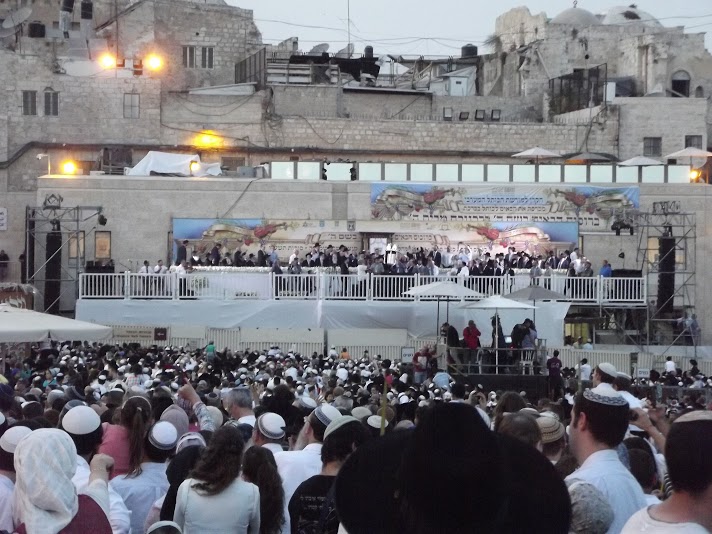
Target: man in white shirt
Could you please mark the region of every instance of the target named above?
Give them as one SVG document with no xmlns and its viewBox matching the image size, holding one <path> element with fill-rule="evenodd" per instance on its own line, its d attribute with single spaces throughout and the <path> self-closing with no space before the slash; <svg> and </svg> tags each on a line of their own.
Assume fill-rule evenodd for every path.
<svg viewBox="0 0 712 534">
<path fill-rule="evenodd" d="M 665 364 L 665 372 L 669 374 L 676 375 L 677 369 L 677 367 L 671 356 L 667 356 Z"/>
<path fill-rule="evenodd" d="M 256 419 L 253 409 L 253 401 L 252 394 L 249 388 L 245 387 L 239 387 L 231 390 L 222 400 L 225 411 L 229 414 L 231 419 L 225 424 L 233 424 L 235 425 L 246 424 L 254 428 Z"/>
<path fill-rule="evenodd" d="M 581 467 L 566 478 L 566 481 L 580 480 L 592 484 L 602 493 L 614 511 L 614 519 L 608 531 L 609 534 L 619 533 L 630 517 L 638 511 L 646 506 L 645 496 L 639 484 L 628 470 L 620 461 L 615 449 L 623 441 L 629 422 L 629 405 L 621 395 L 610 387 L 600 386 L 593 389 L 588 389 L 576 395 L 572 411 L 572 421 L 570 427 L 570 440 L 571 450 Z"/>
<path fill-rule="evenodd" d="M 296 249 L 296 247 L 291 255 L 290 254 L 289 260 L 289 264 L 291 264 L 295 261 L 294 260 L 299 258 L 299 249 Z"/>
<path fill-rule="evenodd" d="M 665 445 L 665 456 L 669 478 L 674 490 L 671 496 L 661 503 L 642 509 L 631 517 L 622 530 L 624 534 L 646 533 L 703 534 L 712 531 L 712 460 L 708 452 L 712 449 L 712 411 L 697 410 L 678 417 L 670 428 Z"/>
<path fill-rule="evenodd" d="M 270 412 L 266 412 L 257 418 L 252 437 L 252 442 L 254 446 L 259 446 L 269 450 L 275 455 L 284 451 L 282 444 L 284 440 L 286 424 L 284 420 L 280 415 Z"/>
<path fill-rule="evenodd" d="M 571 252 L 569 257 L 570 261 L 572 264 L 577 260 L 579 259 L 579 251 L 578 247 L 575 247 L 572 252 Z"/>
<path fill-rule="evenodd" d="M 131 532 L 144 532 L 144 526 L 149 512 L 154 502 L 166 494 L 169 487 L 166 472 L 166 461 L 173 455 L 178 439 L 178 432 L 172 423 L 165 421 L 159 421 L 152 426 L 144 442 L 144 460 L 140 465 L 141 472 L 133 475 L 121 475 L 111 480 L 109 487 L 118 493 L 131 513 Z"/>
<path fill-rule="evenodd" d="M 295 450 L 275 454 L 275 459 L 283 485 L 285 501 L 284 511 L 285 515 L 285 523 L 282 529 L 283 534 L 291 532 L 288 509 L 288 504 L 298 486 L 307 479 L 319 474 L 322 466 L 321 455 L 322 444 L 326 428 L 332 420 L 341 417 L 341 413 L 335 407 L 325 404 L 321 404 L 307 417 L 295 445 Z"/>
<path fill-rule="evenodd" d="M 580 375 L 580 381 L 591 381 L 591 376 L 592 370 L 591 366 L 586 358 L 583 358 L 578 368 Z"/>
</svg>

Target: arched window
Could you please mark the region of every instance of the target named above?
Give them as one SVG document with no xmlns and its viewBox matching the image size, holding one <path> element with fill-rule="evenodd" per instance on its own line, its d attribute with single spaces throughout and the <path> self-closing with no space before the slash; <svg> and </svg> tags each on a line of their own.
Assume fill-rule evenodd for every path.
<svg viewBox="0 0 712 534">
<path fill-rule="evenodd" d="M 698 98 L 704 98 L 704 91 L 703 87 L 699 86 L 697 86 L 695 90 L 695 97 Z"/>
<path fill-rule="evenodd" d="M 672 77 L 672 85 L 673 97 L 689 97 L 690 93 L 690 82 L 691 78 L 688 72 L 683 70 L 679 70 L 674 73 Z"/>
</svg>

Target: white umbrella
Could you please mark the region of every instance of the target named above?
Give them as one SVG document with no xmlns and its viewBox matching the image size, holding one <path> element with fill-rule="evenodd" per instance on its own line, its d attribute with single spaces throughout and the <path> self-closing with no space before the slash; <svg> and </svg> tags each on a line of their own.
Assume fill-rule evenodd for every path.
<svg viewBox="0 0 712 534">
<path fill-rule="evenodd" d="M 96 340 L 102 340 L 108 338 L 112 335 L 112 328 L 104 326 L 14 307 L 7 304 L 0 304 L 0 342 L 38 342 L 50 338 L 56 340 L 79 340 L 83 341 Z"/>
<path fill-rule="evenodd" d="M 449 320 L 449 303 L 451 298 L 461 299 L 467 297 L 482 298 L 486 296 L 463 285 L 450 281 L 440 281 L 414 287 L 404 292 L 403 295 L 409 296 L 432 297 L 437 298 L 436 336 L 438 335 L 439 321 L 439 304 L 441 296 L 447 300 L 447 320 Z"/>
<path fill-rule="evenodd" d="M 534 159 L 538 163 L 540 159 L 547 159 L 560 158 L 561 155 L 552 151 L 539 147 L 534 147 L 532 148 L 512 155 L 511 157 L 515 158 L 526 159 Z"/>
<path fill-rule="evenodd" d="M 464 306 L 462 307 L 466 309 L 495 309 L 495 324 L 494 341 L 496 362 L 496 374 L 499 374 L 499 359 L 498 348 L 499 350 L 498 336 L 500 328 L 498 310 L 527 309 L 536 309 L 536 306 L 530 305 L 507 298 L 502 297 L 497 295 L 483 299 L 475 303 Z"/>
<path fill-rule="evenodd" d="M 515 300 L 520 300 L 533 301 L 533 305 L 536 306 L 536 300 L 555 300 L 566 299 L 566 296 L 562 294 L 545 288 L 540 286 L 529 286 L 509 294 L 507 298 Z M 534 311 L 534 321 L 536 324 L 536 308 Z"/>
<path fill-rule="evenodd" d="M 414 287 L 404 292 L 404 295 L 411 296 L 440 297 L 451 297 L 455 298 L 474 297 L 484 297 L 484 295 L 464 286 L 465 285 L 450 281 L 440 281 Z"/>
<path fill-rule="evenodd" d="M 663 163 L 657 160 L 650 158 L 642 156 L 637 156 L 619 163 L 617 164 L 620 166 L 630 167 L 637 166 L 641 167 L 646 166 L 654 166 L 663 165 Z"/>
<path fill-rule="evenodd" d="M 712 156 L 712 152 L 692 147 L 689 147 L 682 150 L 666 155 L 664 159 L 697 158 L 701 158 L 705 159 Z"/>
</svg>

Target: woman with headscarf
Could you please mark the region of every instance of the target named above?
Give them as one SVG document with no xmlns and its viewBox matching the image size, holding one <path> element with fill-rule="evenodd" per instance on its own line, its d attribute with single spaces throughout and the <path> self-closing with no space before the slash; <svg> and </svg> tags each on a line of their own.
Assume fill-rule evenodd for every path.
<svg viewBox="0 0 712 534">
<path fill-rule="evenodd" d="M 239 429 L 231 425 L 226 425 L 217 430 L 188 478 L 179 487 L 173 521 L 183 529 L 183 534 L 189 534 L 205 532 L 230 532 L 236 534 L 258 534 L 260 530 L 260 495 L 258 487 L 240 478 L 242 456 L 244 445 Z"/>
<path fill-rule="evenodd" d="M 25 436 L 17 445 L 14 458 L 16 475 L 15 498 L 15 523 L 20 526 L 15 530 L 20 534 L 50 533 L 72 534 L 76 533 L 111 534 L 112 530 L 108 518 L 109 501 L 108 492 L 108 472 L 114 462 L 107 455 L 95 455 L 91 463 L 91 477 L 87 487 L 79 496 L 72 481 L 77 465 L 75 444 L 66 432 L 56 429 L 38 429 Z"/>
</svg>

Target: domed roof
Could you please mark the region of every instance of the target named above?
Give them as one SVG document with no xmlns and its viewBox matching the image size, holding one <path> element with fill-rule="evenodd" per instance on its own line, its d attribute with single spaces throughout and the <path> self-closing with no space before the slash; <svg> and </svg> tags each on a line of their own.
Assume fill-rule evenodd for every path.
<svg viewBox="0 0 712 534">
<path fill-rule="evenodd" d="M 550 22 L 554 24 L 563 24 L 582 27 L 597 25 L 601 24 L 600 20 L 592 13 L 584 9 L 576 7 L 577 8 L 570 8 L 565 10 L 552 19 Z"/>
<path fill-rule="evenodd" d="M 628 7 L 624 6 L 616 6 L 609 9 L 604 15 L 602 22 L 605 25 L 642 25 L 657 28 L 663 27 L 661 23 L 649 13 L 632 6 Z"/>
</svg>

